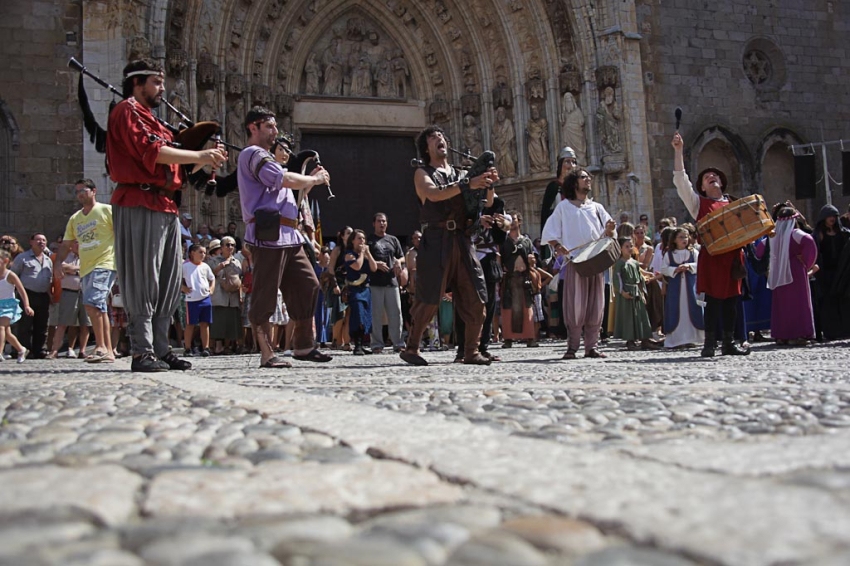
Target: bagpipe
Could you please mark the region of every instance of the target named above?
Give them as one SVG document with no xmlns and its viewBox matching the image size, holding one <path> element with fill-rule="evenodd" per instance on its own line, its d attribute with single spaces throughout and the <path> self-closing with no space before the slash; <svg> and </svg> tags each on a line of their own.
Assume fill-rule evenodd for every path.
<svg viewBox="0 0 850 566">
<path fill-rule="evenodd" d="M 238 152 L 244 149 L 221 139 L 221 125 L 214 121 L 203 121 L 196 123 L 163 98 L 161 102 L 181 120 L 177 128 L 161 118 L 156 117 L 160 124 L 173 134 L 174 140 L 169 144 L 173 147 L 195 151 L 201 150 L 211 141 Z M 81 73 L 78 85 L 78 99 L 83 115 L 84 126 L 97 152 L 105 154 L 106 142 L 106 130 L 99 125 L 91 110 L 83 83 L 83 75 L 88 76 L 101 86 L 123 99 L 123 93 L 113 86 L 91 72 L 72 56 L 67 65 Z M 237 170 L 218 178 L 215 171 L 207 171 L 203 168 L 194 169 L 194 165 L 184 165 L 187 182 L 197 190 L 204 190 L 205 194 L 222 198 L 234 191 L 238 191 Z M 316 150 L 304 150 L 291 156 L 286 165 L 288 170 L 307 174 L 322 163 Z M 336 198 L 328 185 L 328 200 Z M 179 191 L 175 196 L 179 207 Z M 110 104 L 110 112 L 115 103 Z"/>
<path fill-rule="evenodd" d="M 486 205 L 488 188 L 473 189 L 469 183 L 459 184 L 464 203 L 466 215 L 466 219 L 472 223 L 469 232 L 474 235 L 483 231 L 479 220 Z M 466 160 L 473 162 L 468 166 L 460 166 L 456 168 L 466 171 L 465 179 L 472 179 L 487 172 L 490 168 L 495 167 L 496 156 L 493 151 L 487 150 L 477 157 L 473 157 L 469 152 L 462 152 L 449 147 L 449 151 L 461 156 Z M 424 167 L 425 163 L 420 158 L 414 158 L 411 162 L 411 166 L 415 168 Z"/>
</svg>

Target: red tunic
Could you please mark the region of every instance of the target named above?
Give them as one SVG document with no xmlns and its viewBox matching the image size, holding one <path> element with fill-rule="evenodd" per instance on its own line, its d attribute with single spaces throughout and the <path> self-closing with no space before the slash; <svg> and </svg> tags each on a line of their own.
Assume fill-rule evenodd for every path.
<svg viewBox="0 0 850 566">
<path fill-rule="evenodd" d="M 732 266 L 737 255 L 743 264 L 743 249 L 735 250 L 718 255 L 711 255 L 705 246 L 703 247 L 697 261 L 697 292 L 719 299 L 724 299 L 741 295 L 742 281 L 732 278 Z M 729 204 L 727 200 L 720 201 L 699 196 L 699 204 L 698 221 L 711 212 Z"/>
<path fill-rule="evenodd" d="M 140 184 L 149 184 L 175 190 L 179 190 L 182 184 L 179 173 L 179 165 L 157 164 L 156 160 L 163 145 L 173 140 L 172 134 L 154 117 L 150 110 L 131 97 L 118 103 L 109 114 L 107 132 L 106 155 L 111 178 L 115 183 Z M 144 207 L 154 211 L 178 214 L 178 208 L 172 199 L 160 194 L 134 187 L 135 188 L 118 188 L 112 195 L 111 204 L 128 207 Z"/>
</svg>

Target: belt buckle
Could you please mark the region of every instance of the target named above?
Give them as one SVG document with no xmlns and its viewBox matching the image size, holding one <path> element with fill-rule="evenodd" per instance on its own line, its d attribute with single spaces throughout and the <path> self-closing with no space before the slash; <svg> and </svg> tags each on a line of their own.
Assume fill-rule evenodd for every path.
<svg viewBox="0 0 850 566">
<path fill-rule="evenodd" d="M 148 191 L 151 189 L 151 185 L 147 183 L 144 183 L 139 185 L 140 189 L 144 191 Z"/>
<path fill-rule="evenodd" d="M 455 221 L 453 220 L 448 220 L 447 222 L 446 220 L 445 228 L 449 231 L 453 231 L 457 229 L 457 225 Z"/>
</svg>

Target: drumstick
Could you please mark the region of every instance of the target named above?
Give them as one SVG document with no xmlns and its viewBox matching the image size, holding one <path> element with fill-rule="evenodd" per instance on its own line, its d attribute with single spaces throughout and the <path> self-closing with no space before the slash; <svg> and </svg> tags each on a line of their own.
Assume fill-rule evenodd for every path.
<svg viewBox="0 0 850 566">
<path fill-rule="evenodd" d="M 680 128 L 680 124 L 682 116 L 682 111 L 681 107 L 677 107 L 675 110 L 676 126 L 675 128 L 677 132 Z"/>
</svg>

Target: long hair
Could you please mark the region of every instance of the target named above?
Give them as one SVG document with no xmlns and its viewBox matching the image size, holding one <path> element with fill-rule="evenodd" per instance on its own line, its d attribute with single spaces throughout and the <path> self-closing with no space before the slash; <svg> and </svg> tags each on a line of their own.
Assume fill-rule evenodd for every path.
<svg viewBox="0 0 850 566">
<path fill-rule="evenodd" d="M 352 230 L 353 235 L 353 229 L 349 226 L 345 225 L 337 234 L 336 245 L 338 246 L 342 246 L 343 251 L 347 243 L 344 238 L 345 231 Z M 349 235 L 349 242 L 351 238 Z"/>
<path fill-rule="evenodd" d="M 357 235 L 359 234 L 363 236 L 364 240 L 366 239 L 366 235 L 364 231 L 359 229 L 352 230 L 352 232 L 345 246 L 345 251 L 346 253 L 350 252 L 354 254 L 353 243 Z"/>
<path fill-rule="evenodd" d="M 582 173 L 587 173 L 586 169 L 580 167 L 576 167 L 566 177 L 561 187 L 561 196 L 567 200 L 577 200 L 577 195 L 576 190 L 580 177 Z"/>
</svg>

